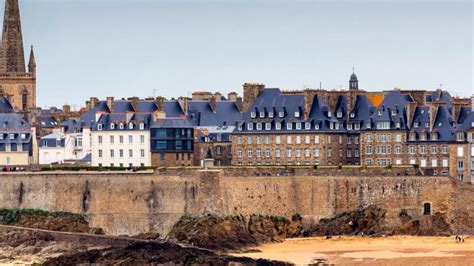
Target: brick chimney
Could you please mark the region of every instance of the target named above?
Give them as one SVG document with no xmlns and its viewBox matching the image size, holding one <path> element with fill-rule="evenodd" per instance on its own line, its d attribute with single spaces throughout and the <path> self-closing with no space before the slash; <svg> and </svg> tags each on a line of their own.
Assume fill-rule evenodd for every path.
<svg viewBox="0 0 474 266">
<path fill-rule="evenodd" d="M 240 113 L 241 112 L 242 114 L 243 110 L 243 101 L 242 97 L 237 97 L 235 102 L 236 106 Z"/>
<path fill-rule="evenodd" d="M 85 107 L 86 111 L 90 111 L 91 109 L 91 101 L 89 100 L 87 100 L 85 104 Z"/>
<path fill-rule="evenodd" d="M 213 112 L 216 113 L 217 109 L 217 100 L 215 96 L 212 96 L 210 100 L 210 106 Z"/>
<path fill-rule="evenodd" d="M 190 100 L 186 97 L 179 97 L 178 100 L 178 102 L 184 115 L 187 116 L 188 114 L 188 100 Z"/>
<path fill-rule="evenodd" d="M 114 97 L 106 97 L 106 100 L 107 106 L 112 114 L 113 111 L 114 105 Z"/>
<path fill-rule="evenodd" d="M 156 97 L 155 102 L 156 106 L 158 111 L 163 112 L 161 111 L 165 111 L 164 104 L 165 98 L 160 96 L 161 97 Z"/>
<path fill-rule="evenodd" d="M 91 97 L 90 100 L 91 105 L 91 109 L 92 109 L 96 106 L 99 101 L 97 97 Z"/>
<path fill-rule="evenodd" d="M 443 106 L 447 103 L 439 101 L 435 101 L 435 102 L 428 103 L 430 112 L 429 114 L 430 124 L 430 128 L 433 129 L 436 117 L 439 107 Z M 439 98 L 440 97 L 436 98 L 439 99 Z"/>
<path fill-rule="evenodd" d="M 128 98 L 128 99 L 131 103 L 132 106 L 135 112 L 139 112 L 139 101 L 140 101 L 138 97 L 135 96 L 133 97 Z"/>
<path fill-rule="evenodd" d="M 249 83 L 245 83 L 244 85 L 243 83 L 243 112 L 247 112 L 252 105 L 256 100 L 260 93 L 264 90 L 265 86 L 264 84 Z"/>
<path fill-rule="evenodd" d="M 71 109 L 71 106 L 67 104 L 63 105 L 63 112 L 66 114 L 70 113 Z"/>
<path fill-rule="evenodd" d="M 236 100 L 238 96 L 239 95 L 235 92 L 232 92 L 228 93 L 228 95 L 227 100 L 230 101 L 236 101 Z"/>
<path fill-rule="evenodd" d="M 416 112 L 417 102 L 415 101 L 413 102 L 407 102 L 406 104 L 407 122 L 407 127 L 411 127 L 413 121 L 415 110 Z"/>
</svg>

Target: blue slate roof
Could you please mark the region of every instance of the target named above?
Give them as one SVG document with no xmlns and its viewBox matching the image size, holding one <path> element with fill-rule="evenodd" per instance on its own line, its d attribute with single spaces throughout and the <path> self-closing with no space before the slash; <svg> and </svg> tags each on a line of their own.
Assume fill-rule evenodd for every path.
<svg viewBox="0 0 474 266">
<path fill-rule="evenodd" d="M 38 115 L 37 117 L 36 115 L 36 120 L 41 128 L 46 128 L 50 129 L 54 128 L 59 125 L 54 116 L 50 115 Z"/>
<path fill-rule="evenodd" d="M 8 99 L 4 97 L 0 97 L 0 113 L 13 113 L 15 112 L 14 109 L 11 104 L 8 100 Z"/>
<path fill-rule="evenodd" d="M 157 120 L 152 123 L 151 128 L 193 128 L 193 126 L 189 121 L 185 119 L 173 118 L 164 118 L 166 119 L 161 119 Z"/>
</svg>

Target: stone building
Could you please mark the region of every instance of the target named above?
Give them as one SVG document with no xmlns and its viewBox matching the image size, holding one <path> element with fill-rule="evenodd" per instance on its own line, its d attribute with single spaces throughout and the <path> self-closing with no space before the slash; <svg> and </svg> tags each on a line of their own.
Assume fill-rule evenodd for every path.
<svg viewBox="0 0 474 266">
<path fill-rule="evenodd" d="M 2 44 L 0 48 L 0 96 L 7 97 L 16 110 L 26 112 L 30 111 L 36 107 L 36 63 L 32 46 L 31 48 L 28 67 L 26 70 L 25 62 L 21 24 L 19 6 L 18 0 L 5 0 L 5 6 L 2 39 Z"/>
</svg>

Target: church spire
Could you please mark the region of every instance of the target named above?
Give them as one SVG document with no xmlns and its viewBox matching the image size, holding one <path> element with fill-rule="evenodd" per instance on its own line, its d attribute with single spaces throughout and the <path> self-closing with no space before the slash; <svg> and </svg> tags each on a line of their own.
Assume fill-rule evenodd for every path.
<svg viewBox="0 0 474 266">
<path fill-rule="evenodd" d="M 2 42 L 0 49 L 0 73 L 6 73 L 10 72 L 25 73 L 25 60 L 23 46 L 19 6 L 18 0 L 5 0 L 5 6 L 3 27 Z"/>
<path fill-rule="evenodd" d="M 33 45 L 31 45 L 30 58 L 29 57 L 28 72 L 31 74 L 35 74 L 36 70 L 36 62 L 34 54 Z"/>
</svg>

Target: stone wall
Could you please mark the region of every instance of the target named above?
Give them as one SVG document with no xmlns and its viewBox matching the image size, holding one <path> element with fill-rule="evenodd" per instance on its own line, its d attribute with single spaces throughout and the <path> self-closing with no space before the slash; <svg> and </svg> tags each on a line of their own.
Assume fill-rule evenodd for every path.
<svg viewBox="0 0 474 266">
<path fill-rule="evenodd" d="M 180 172 L 176 170 L 172 176 L 167 170 L 153 174 L 114 173 L 6 174 L 0 175 L 0 208 L 35 208 L 50 211 L 64 211 L 86 214 L 92 227 L 102 227 L 107 234 L 120 235 L 132 235 L 152 231 L 166 234 L 181 216 L 187 214 L 195 215 L 212 214 L 220 215 L 253 214 L 291 216 L 296 213 L 301 214 L 307 223 L 345 211 L 376 204 L 388 210 L 387 217 L 393 225 L 400 223 L 398 216 L 402 209 L 406 209 L 415 219 L 423 215 L 423 204 L 427 202 L 432 205 L 432 213 L 439 212 L 445 213 L 450 221 L 468 221 L 473 219 L 471 207 L 474 202 L 472 190 L 462 193 L 457 193 L 464 187 L 472 188 L 472 185 L 462 184 L 447 177 L 408 176 L 388 177 L 359 177 L 355 175 L 343 177 L 317 176 L 293 176 L 237 177 L 221 170 L 202 171 L 198 170 L 188 170 Z M 457 208 L 457 204 L 462 204 L 463 208 Z"/>
</svg>

